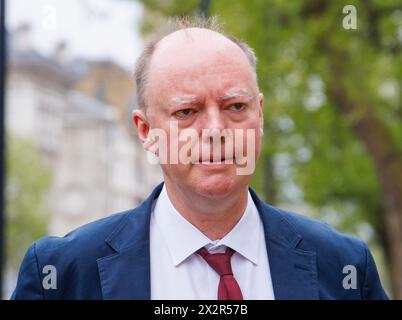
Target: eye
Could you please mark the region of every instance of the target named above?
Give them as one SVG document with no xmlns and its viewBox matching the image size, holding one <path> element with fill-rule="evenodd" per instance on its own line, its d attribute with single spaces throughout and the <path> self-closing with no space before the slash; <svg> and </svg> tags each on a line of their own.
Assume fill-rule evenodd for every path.
<svg viewBox="0 0 402 320">
<path fill-rule="evenodd" d="M 193 110 L 188 108 L 186 109 L 184 109 L 174 112 L 174 116 L 176 116 L 178 118 L 182 119 L 187 117 L 193 113 Z"/>
<path fill-rule="evenodd" d="M 243 103 L 234 103 L 236 104 L 232 104 L 230 107 L 231 110 L 238 111 L 243 111 L 241 110 L 245 109 L 246 105 Z"/>
</svg>

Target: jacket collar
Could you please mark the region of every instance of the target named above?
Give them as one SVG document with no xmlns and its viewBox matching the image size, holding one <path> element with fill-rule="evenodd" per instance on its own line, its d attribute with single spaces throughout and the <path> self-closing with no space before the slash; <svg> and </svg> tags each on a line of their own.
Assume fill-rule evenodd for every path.
<svg viewBox="0 0 402 320">
<path fill-rule="evenodd" d="M 104 299 L 126 299 L 147 300 L 151 298 L 150 287 L 150 217 L 154 201 L 159 195 L 163 186 L 162 182 L 142 204 L 127 215 L 105 241 L 116 253 L 97 260 L 103 296 Z M 260 214 L 263 224 L 275 299 L 319 299 L 315 252 L 306 251 L 296 248 L 303 239 L 300 235 L 286 218 L 286 215 L 274 208 L 263 203 L 250 188 L 251 195 Z"/>
<path fill-rule="evenodd" d="M 258 197 L 252 189 L 249 190 L 260 214 L 263 223 L 272 282 L 274 291 L 275 299 L 280 300 L 304 300 L 319 299 L 316 254 L 314 251 L 308 251 L 297 248 L 303 239 L 294 226 L 287 219 L 286 213 L 263 203 Z"/>
<path fill-rule="evenodd" d="M 151 212 L 154 200 L 160 195 L 163 183 L 156 187 L 149 197 L 138 207 L 129 212 L 113 232 L 109 235 L 105 241 L 115 252 L 114 254 L 101 258 L 97 260 L 103 298 L 105 299 L 150 300 L 150 290 L 150 220 Z"/>
</svg>

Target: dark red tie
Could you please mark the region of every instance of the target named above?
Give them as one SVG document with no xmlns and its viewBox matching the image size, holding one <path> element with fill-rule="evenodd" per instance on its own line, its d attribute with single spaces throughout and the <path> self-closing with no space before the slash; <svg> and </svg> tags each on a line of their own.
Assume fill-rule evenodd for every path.
<svg viewBox="0 0 402 320">
<path fill-rule="evenodd" d="M 219 253 L 213 254 L 209 253 L 206 248 L 201 248 L 196 252 L 201 256 L 202 256 L 205 260 L 220 276 L 220 280 L 218 290 L 218 300 L 243 300 L 241 290 L 235 278 L 234 278 L 231 266 L 231 258 L 234 252 L 234 250 L 230 248 L 227 248 L 225 253 Z"/>
</svg>

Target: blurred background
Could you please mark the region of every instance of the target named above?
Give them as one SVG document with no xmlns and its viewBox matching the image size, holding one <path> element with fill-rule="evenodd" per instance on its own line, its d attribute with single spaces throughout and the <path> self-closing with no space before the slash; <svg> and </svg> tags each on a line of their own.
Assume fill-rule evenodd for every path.
<svg viewBox="0 0 402 320">
<path fill-rule="evenodd" d="M 286 1 L 272 0 L 238 1 L 218 0 L 65 0 L 1 1 L 6 4 L 5 17 L 6 71 L 5 88 L 0 88 L 5 102 L 5 185 L 3 279 L 3 297 L 8 299 L 15 285 L 18 268 L 25 251 L 32 242 L 44 235 L 63 235 L 77 226 L 136 205 L 162 180 L 159 168 L 148 163 L 131 124 L 131 110 L 136 107 L 135 86 L 132 74 L 135 61 L 148 38 L 169 16 L 218 16 L 225 31 L 246 41 L 254 48 L 258 59 L 259 85 L 265 96 L 265 132 L 263 150 L 252 185 L 266 202 L 325 221 L 341 231 L 354 235 L 367 242 L 375 257 L 383 284 L 391 297 L 402 300 L 402 0 L 329 1 L 325 0 Z"/>
</svg>

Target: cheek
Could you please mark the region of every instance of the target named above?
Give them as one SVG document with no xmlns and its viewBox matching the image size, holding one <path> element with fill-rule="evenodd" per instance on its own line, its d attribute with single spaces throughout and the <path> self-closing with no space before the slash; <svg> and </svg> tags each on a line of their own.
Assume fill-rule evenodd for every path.
<svg viewBox="0 0 402 320">
<path fill-rule="evenodd" d="M 263 133 L 261 131 L 261 127 L 259 121 L 255 130 L 255 159 L 257 160 L 259 157 L 261 149 L 262 141 L 263 137 Z"/>
<path fill-rule="evenodd" d="M 256 148 L 255 149 L 255 159 L 258 160 L 261 150 L 262 136 L 259 130 L 258 129 L 255 140 L 255 144 Z"/>
<path fill-rule="evenodd" d="M 243 146 L 242 145 L 236 142 L 235 149 L 237 150 L 242 147 L 243 147 L 243 155 L 245 156 L 249 153 L 251 152 L 255 154 L 256 158 L 259 155 L 261 143 L 261 138 L 262 138 L 260 130 L 260 126 L 258 122 L 257 121 L 253 121 L 249 123 L 242 129 L 243 140 L 242 138 Z"/>
</svg>

